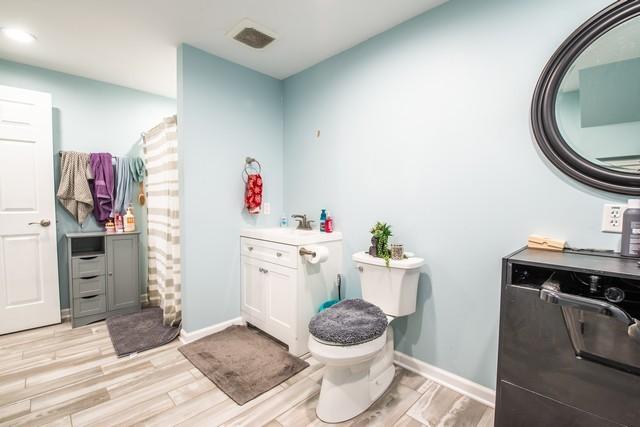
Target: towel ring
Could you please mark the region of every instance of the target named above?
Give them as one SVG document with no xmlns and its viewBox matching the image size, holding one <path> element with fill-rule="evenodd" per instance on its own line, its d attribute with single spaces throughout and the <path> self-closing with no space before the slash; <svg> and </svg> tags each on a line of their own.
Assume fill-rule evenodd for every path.
<svg viewBox="0 0 640 427">
<path fill-rule="evenodd" d="M 261 174 L 261 165 L 259 161 L 254 158 L 248 157 L 246 157 L 245 162 L 245 166 L 242 175 L 243 180 L 246 185 L 248 178 L 250 169 L 257 172 L 259 174 Z M 257 169 L 255 164 L 253 163 L 257 164 Z"/>
</svg>

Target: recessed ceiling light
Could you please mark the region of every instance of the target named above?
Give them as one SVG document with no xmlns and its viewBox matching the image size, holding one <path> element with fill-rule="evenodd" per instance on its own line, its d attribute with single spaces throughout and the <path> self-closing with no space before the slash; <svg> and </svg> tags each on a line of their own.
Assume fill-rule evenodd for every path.
<svg viewBox="0 0 640 427">
<path fill-rule="evenodd" d="M 36 37 L 32 34 L 24 30 L 17 28 L 7 27 L 5 28 L 1 28 L 0 31 L 8 38 L 14 41 L 27 44 L 35 41 Z"/>
</svg>

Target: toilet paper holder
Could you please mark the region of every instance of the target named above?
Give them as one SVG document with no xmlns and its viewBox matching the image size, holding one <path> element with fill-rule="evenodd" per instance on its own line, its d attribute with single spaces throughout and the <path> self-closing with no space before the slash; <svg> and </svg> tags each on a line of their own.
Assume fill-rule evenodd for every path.
<svg viewBox="0 0 640 427">
<path fill-rule="evenodd" d="M 303 247 L 301 249 L 300 247 L 299 254 L 302 256 L 308 255 L 312 257 L 315 257 L 317 252 L 309 250 Z"/>
</svg>

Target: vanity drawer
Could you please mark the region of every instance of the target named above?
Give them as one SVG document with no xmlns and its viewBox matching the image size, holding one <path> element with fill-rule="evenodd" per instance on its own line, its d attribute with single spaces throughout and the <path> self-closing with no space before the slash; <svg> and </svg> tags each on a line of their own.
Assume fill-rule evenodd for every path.
<svg viewBox="0 0 640 427">
<path fill-rule="evenodd" d="M 73 278 L 79 278 L 103 275 L 105 274 L 105 255 L 94 255 L 92 256 L 84 256 L 72 258 L 72 266 Z"/>
<path fill-rule="evenodd" d="M 268 241 L 241 237 L 241 254 L 257 259 L 293 268 L 297 268 L 297 259 L 298 255 L 296 252 L 297 247 Z"/>
<path fill-rule="evenodd" d="M 74 298 L 73 310 L 73 315 L 75 318 L 92 315 L 103 313 L 106 311 L 106 297 L 103 293 L 102 295 L 98 295 L 78 298 Z"/>
<path fill-rule="evenodd" d="M 91 276 L 84 278 L 79 278 L 73 279 L 73 296 L 77 298 L 78 297 L 83 297 L 96 295 L 105 293 L 106 284 L 106 280 L 104 274 L 99 276 Z"/>
</svg>

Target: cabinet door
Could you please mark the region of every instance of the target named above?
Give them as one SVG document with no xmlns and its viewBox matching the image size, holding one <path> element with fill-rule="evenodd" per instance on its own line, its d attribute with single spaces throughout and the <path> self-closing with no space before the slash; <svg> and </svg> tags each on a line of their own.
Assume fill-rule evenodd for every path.
<svg viewBox="0 0 640 427">
<path fill-rule="evenodd" d="M 297 278 L 297 270 L 270 263 L 263 263 L 263 274 L 266 283 L 267 301 L 267 321 L 265 330 L 270 334 L 279 339 L 287 343 L 296 338 Z"/>
<path fill-rule="evenodd" d="M 246 320 L 258 327 L 263 327 L 266 320 L 266 298 L 264 274 L 263 273 L 265 262 L 256 260 L 242 255 L 241 260 L 241 309 Z"/>
<path fill-rule="evenodd" d="M 108 311 L 139 307 L 139 296 L 140 292 L 139 288 L 138 261 L 139 254 L 138 249 L 138 235 L 125 235 L 121 236 L 109 236 L 107 240 L 108 273 L 107 278 Z"/>
</svg>

